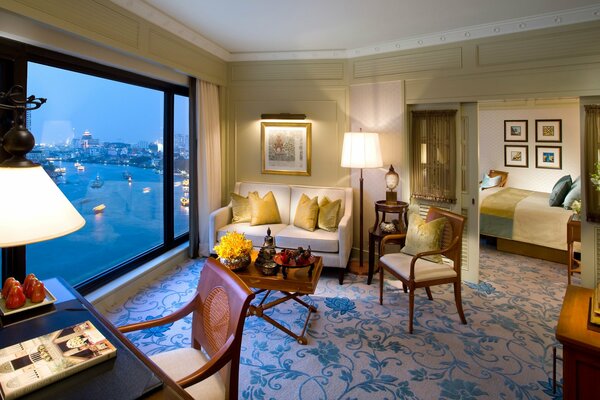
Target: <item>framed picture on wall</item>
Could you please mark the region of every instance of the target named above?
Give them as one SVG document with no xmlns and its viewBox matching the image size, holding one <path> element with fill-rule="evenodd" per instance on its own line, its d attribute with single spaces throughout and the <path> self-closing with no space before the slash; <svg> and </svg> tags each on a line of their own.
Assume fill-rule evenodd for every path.
<svg viewBox="0 0 600 400">
<path fill-rule="evenodd" d="M 266 174 L 301 175 L 311 176 L 311 123 L 261 122 L 262 172 Z"/>
<path fill-rule="evenodd" d="M 536 168 L 557 169 L 562 169 L 562 148 L 559 146 L 536 146 Z"/>
<path fill-rule="evenodd" d="M 562 140 L 562 119 L 557 119 L 555 120 L 536 120 L 536 142 L 556 142 L 560 143 Z"/>
<path fill-rule="evenodd" d="M 504 120 L 505 140 L 507 142 L 528 142 L 528 120 Z"/>
<path fill-rule="evenodd" d="M 511 145 L 505 145 L 505 166 L 510 167 L 521 167 L 528 168 L 528 146 L 524 145 L 515 146 Z"/>
</svg>

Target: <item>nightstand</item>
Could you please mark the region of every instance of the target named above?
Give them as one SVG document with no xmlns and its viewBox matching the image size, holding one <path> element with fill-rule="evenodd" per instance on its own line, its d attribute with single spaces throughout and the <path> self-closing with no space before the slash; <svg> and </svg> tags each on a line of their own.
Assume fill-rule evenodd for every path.
<svg viewBox="0 0 600 400">
<path fill-rule="evenodd" d="M 567 226 L 567 234 L 568 256 L 568 284 L 571 285 L 571 277 L 573 273 L 581 273 L 581 261 L 575 257 L 576 251 L 575 247 L 578 242 L 580 247 L 581 237 L 581 222 L 579 218 L 575 213 L 569 219 Z"/>
<path fill-rule="evenodd" d="M 391 233 L 397 233 L 406 232 L 407 224 L 407 215 L 408 203 L 400 201 L 397 201 L 391 204 L 386 202 L 386 200 L 380 200 L 375 202 L 375 213 L 376 217 L 373 227 L 369 229 L 369 254 L 368 277 L 367 284 L 371 284 L 374 272 L 375 256 L 376 244 L 380 242 L 382 238 Z M 397 214 L 400 225 L 400 231 L 394 232 L 385 232 L 381 230 L 380 223 L 380 213 L 381 215 L 381 222 L 391 222 L 386 220 L 386 214 Z"/>
</svg>

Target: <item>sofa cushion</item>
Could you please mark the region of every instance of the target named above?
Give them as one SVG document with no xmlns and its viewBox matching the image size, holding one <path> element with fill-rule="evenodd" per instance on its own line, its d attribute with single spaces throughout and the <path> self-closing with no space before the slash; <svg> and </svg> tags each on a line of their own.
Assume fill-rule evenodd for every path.
<svg viewBox="0 0 600 400">
<path fill-rule="evenodd" d="M 326 196 L 319 202 L 318 225 L 317 223 L 318 228 L 333 232 L 337 231 L 337 229 L 339 222 L 339 210 L 341 206 L 341 200 L 330 201 L 328 197 Z"/>
<path fill-rule="evenodd" d="M 251 222 L 251 210 L 250 203 L 248 198 L 235 193 L 231 193 L 232 213 L 232 223 L 247 222 Z"/>
<path fill-rule="evenodd" d="M 296 208 L 302 194 L 304 194 L 311 198 L 317 196 L 319 200 L 327 196 L 331 201 L 340 200 L 341 202 L 340 209 L 338 215 L 338 224 L 344 215 L 345 209 L 345 205 L 346 193 L 344 188 L 330 187 L 316 187 L 312 186 L 290 185 L 290 205 L 291 221 L 293 221 Z"/>
<path fill-rule="evenodd" d="M 339 251 L 339 238 L 337 232 L 330 232 L 319 229 L 307 234 L 307 231 L 292 225 L 289 225 L 274 235 L 277 248 L 278 247 L 285 248 L 296 248 L 300 246 L 306 248 L 310 245 L 312 252 L 330 252 L 335 253 Z"/>
<path fill-rule="evenodd" d="M 217 241 L 220 241 L 223 236 L 228 232 L 233 231 L 244 233 L 247 239 L 252 240 L 254 247 L 258 247 L 263 246 L 264 238 L 267 234 L 267 229 L 271 228 L 271 235 L 275 238 L 278 233 L 288 226 L 287 224 L 279 224 L 257 225 L 253 226 L 247 222 L 245 223 L 228 224 L 220 228 L 217 233 Z M 277 239 L 275 239 L 276 246 L 278 244 Z"/>
<path fill-rule="evenodd" d="M 311 199 L 303 193 L 298 203 L 297 208 L 295 212 L 294 222 L 294 226 L 313 232 L 316 228 L 319 211 L 318 199 L 316 196 Z"/>
<path fill-rule="evenodd" d="M 251 210 L 251 218 L 250 225 L 256 225 L 273 224 L 282 223 L 276 199 L 271 191 L 270 191 L 261 198 L 256 192 L 249 193 L 248 197 L 249 199 Z"/>
<path fill-rule="evenodd" d="M 290 219 L 290 185 L 271 183 L 245 182 L 237 182 L 235 188 L 235 192 L 242 195 L 247 195 L 251 192 L 256 191 L 261 197 L 270 191 L 272 192 L 275 197 L 279 210 L 282 223 L 289 224 L 291 220 Z"/>
</svg>

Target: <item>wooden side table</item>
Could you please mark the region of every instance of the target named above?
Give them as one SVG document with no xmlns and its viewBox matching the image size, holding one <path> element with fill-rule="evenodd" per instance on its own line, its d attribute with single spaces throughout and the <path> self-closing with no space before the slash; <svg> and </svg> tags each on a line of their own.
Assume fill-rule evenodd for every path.
<svg viewBox="0 0 600 400">
<path fill-rule="evenodd" d="M 590 302 L 594 290 L 571 285 L 567 287 L 556 330 L 556 338 L 563 346 L 563 399 L 567 400 L 571 399 L 588 400 L 598 399 L 598 383 L 600 379 L 600 328 L 589 323 Z"/>
<path fill-rule="evenodd" d="M 371 284 L 374 272 L 375 250 L 375 245 L 380 242 L 382 238 L 391 233 L 399 233 L 397 232 L 383 232 L 380 227 L 380 212 L 381 214 L 381 222 L 391 222 L 386 219 L 386 214 L 397 214 L 399 218 L 397 218 L 401 225 L 400 232 L 405 232 L 407 227 L 407 215 L 408 203 L 401 201 L 397 201 L 393 204 L 389 204 L 384 200 L 375 201 L 375 213 L 376 217 L 373 227 L 369 229 L 369 254 L 368 277 L 367 284 Z"/>
<path fill-rule="evenodd" d="M 571 277 L 573 273 L 581 273 L 581 265 L 580 260 L 575 258 L 574 242 L 581 242 L 581 223 L 580 219 L 575 217 L 574 213 L 569 219 L 567 226 L 567 233 L 568 255 L 568 284 L 571 285 Z"/>
</svg>

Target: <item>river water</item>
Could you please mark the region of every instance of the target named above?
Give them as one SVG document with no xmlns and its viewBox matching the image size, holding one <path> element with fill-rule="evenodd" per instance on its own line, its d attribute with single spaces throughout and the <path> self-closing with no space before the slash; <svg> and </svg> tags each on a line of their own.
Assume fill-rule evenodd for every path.
<svg viewBox="0 0 600 400">
<path fill-rule="evenodd" d="M 33 272 L 41 279 L 57 276 L 61 276 L 71 284 L 76 284 L 108 268 L 125 261 L 143 252 L 163 243 L 163 176 L 150 169 L 118 165 L 86 164 L 84 171 L 78 171 L 73 163 L 59 162 L 54 166 L 66 168 L 66 174 L 57 180 L 59 187 L 87 222 L 82 229 L 63 237 L 27 246 L 27 272 Z M 180 205 L 179 199 L 183 196 L 183 177 L 175 176 L 175 205 L 174 210 L 175 232 L 181 234 L 188 230 L 189 209 Z M 96 214 L 92 208 L 102 204 L 105 206 L 104 212 Z M 90 184 L 98 177 L 103 183 L 101 187 L 95 188 Z M 131 174 L 131 183 L 124 177 L 124 173 Z"/>
</svg>

